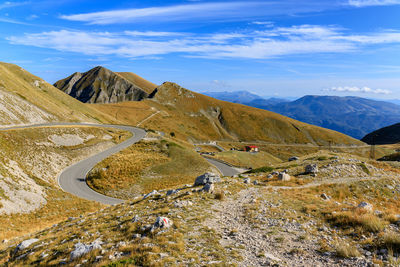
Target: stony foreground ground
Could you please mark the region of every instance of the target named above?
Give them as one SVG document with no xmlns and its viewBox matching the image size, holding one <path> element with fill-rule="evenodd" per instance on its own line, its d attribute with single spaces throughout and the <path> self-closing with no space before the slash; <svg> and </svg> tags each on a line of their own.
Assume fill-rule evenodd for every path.
<svg viewBox="0 0 400 267">
<path fill-rule="evenodd" d="M 19 239 L 3 241 L 0 253 L 0 264 L 19 265 L 34 265 L 101 266 L 105 265 L 114 266 L 139 265 L 144 266 L 184 265 L 201 266 L 207 265 L 268 266 L 381 266 L 386 265 L 399 266 L 400 238 L 399 229 L 400 213 L 399 206 L 400 182 L 395 169 L 386 164 L 367 162 L 341 155 L 323 157 L 304 159 L 284 165 L 270 172 L 244 175 L 236 177 L 224 177 L 211 185 L 199 186 L 186 185 L 173 190 L 157 191 L 132 201 L 73 218 L 37 233 Z M 319 171 L 305 174 L 305 165 L 315 164 Z M 279 181 L 284 172 L 290 177 L 290 181 Z"/>
</svg>

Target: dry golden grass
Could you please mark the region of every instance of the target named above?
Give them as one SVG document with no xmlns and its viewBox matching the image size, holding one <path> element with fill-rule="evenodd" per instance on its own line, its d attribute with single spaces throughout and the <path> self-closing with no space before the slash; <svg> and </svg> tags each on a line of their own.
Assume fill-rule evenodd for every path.
<svg viewBox="0 0 400 267">
<path fill-rule="evenodd" d="M 125 102 L 113 104 L 84 104 L 100 112 L 106 113 L 106 114 L 110 115 L 113 119 L 118 121 L 119 123 L 131 125 L 136 125 L 143 120 L 152 114 L 156 112 L 156 110 L 153 110 L 150 105 L 149 105 L 143 101 L 129 101 Z"/>
<path fill-rule="evenodd" d="M 117 72 L 116 74 L 120 75 L 121 76 L 127 80 L 143 89 L 143 90 L 149 94 L 152 93 L 157 86 L 157 85 L 147 80 L 146 80 L 138 75 L 130 72 Z"/>
<path fill-rule="evenodd" d="M 196 176 L 206 172 L 209 168 L 209 164 L 195 152 L 180 145 L 164 140 L 160 142 L 140 142 L 109 158 L 100 163 L 88 176 L 88 184 L 97 191 L 117 197 L 129 198 L 143 193 L 147 193 L 153 190 L 159 190 L 179 186 L 187 183 L 192 184 Z"/>
<path fill-rule="evenodd" d="M 334 224 L 341 227 L 346 227 L 350 226 L 355 227 L 360 226 L 363 231 L 368 232 L 372 232 L 376 233 L 381 231 L 386 227 L 387 223 L 379 218 L 375 215 L 371 213 L 366 212 L 359 209 L 356 209 L 352 211 L 338 212 L 332 215 L 331 219 Z"/>
<path fill-rule="evenodd" d="M 357 140 L 336 132 L 299 122 L 275 113 L 238 104 L 234 104 L 218 100 L 186 90 L 172 83 L 166 83 L 159 87 L 156 96 L 153 100 L 147 100 L 137 103 L 138 102 L 130 103 L 131 107 L 137 104 L 138 106 L 148 105 L 164 112 L 163 115 L 158 115 L 153 117 L 144 123 L 145 127 L 163 131 L 167 133 L 174 132 L 177 138 L 181 140 L 234 140 L 238 141 L 243 140 L 258 140 L 273 143 L 297 143 L 302 144 L 313 143 L 326 145 L 331 141 L 338 144 L 363 144 Z M 106 105 L 102 105 L 98 107 L 101 111 L 107 109 Z"/>
<path fill-rule="evenodd" d="M 383 235 L 381 243 L 381 246 L 385 247 L 390 250 L 396 252 L 400 252 L 400 234 L 395 232 L 388 232 Z"/>
<path fill-rule="evenodd" d="M 282 161 L 277 158 L 266 152 L 262 151 L 258 153 L 250 153 L 242 151 L 226 151 L 224 152 L 216 153 L 214 157 L 229 163 L 233 165 L 248 168 L 258 168 L 269 165 L 273 165 Z"/>
<path fill-rule="evenodd" d="M 356 246 L 347 243 L 341 242 L 339 243 L 337 243 L 335 249 L 337 256 L 345 258 L 359 257 L 361 254 L 357 248 Z"/>
<path fill-rule="evenodd" d="M 45 111 L 56 116 L 60 121 L 80 121 L 101 122 L 105 123 L 114 121 L 111 117 L 90 107 L 71 97 L 39 78 L 29 73 L 16 65 L 0 62 L 0 87 L 10 92 L 15 93 Z M 39 88 L 34 85 L 34 81 L 40 81 Z"/>
</svg>

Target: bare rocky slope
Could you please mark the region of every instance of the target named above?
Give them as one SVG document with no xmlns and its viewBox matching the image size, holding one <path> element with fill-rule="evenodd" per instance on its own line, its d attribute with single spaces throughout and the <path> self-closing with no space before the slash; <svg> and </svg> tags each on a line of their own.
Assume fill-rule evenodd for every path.
<svg viewBox="0 0 400 267">
<path fill-rule="evenodd" d="M 77 72 L 66 78 L 56 82 L 54 86 L 69 95 L 85 103 L 113 103 L 125 101 L 138 101 L 148 97 L 150 89 L 153 85 L 151 83 L 136 75 L 128 73 L 123 73 L 120 75 L 100 66 L 92 69 L 84 73 Z"/>
</svg>

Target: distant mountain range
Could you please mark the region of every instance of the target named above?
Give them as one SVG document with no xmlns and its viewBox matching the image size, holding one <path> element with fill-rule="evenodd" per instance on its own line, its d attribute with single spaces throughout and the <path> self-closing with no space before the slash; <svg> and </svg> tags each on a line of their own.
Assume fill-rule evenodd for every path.
<svg viewBox="0 0 400 267">
<path fill-rule="evenodd" d="M 289 101 L 285 99 L 276 98 L 264 99 L 253 94 L 240 91 L 239 92 L 219 93 L 207 93 L 210 95 L 219 99 L 243 104 L 272 111 L 311 124 L 338 131 L 359 139 L 363 137 L 367 134 L 377 129 L 400 122 L 400 106 L 389 102 L 373 100 L 357 97 L 319 96 L 305 96 L 294 101 Z"/>
<path fill-rule="evenodd" d="M 203 94 L 217 99 L 234 103 L 244 104 L 250 106 L 254 107 L 261 108 L 286 102 L 290 102 L 290 99 L 280 98 L 268 98 L 266 99 L 260 96 L 250 92 L 246 91 L 237 91 L 231 92 L 226 91 L 222 92 L 203 92 Z"/>
</svg>

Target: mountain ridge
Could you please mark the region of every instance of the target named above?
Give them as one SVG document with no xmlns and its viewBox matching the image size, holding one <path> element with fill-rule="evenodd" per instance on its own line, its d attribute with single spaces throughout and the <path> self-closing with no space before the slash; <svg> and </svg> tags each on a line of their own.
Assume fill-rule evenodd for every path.
<svg viewBox="0 0 400 267">
<path fill-rule="evenodd" d="M 64 79 L 58 81 L 53 85 L 62 91 L 84 103 L 115 103 L 123 101 L 139 101 L 148 97 L 149 93 L 146 92 L 151 84 L 142 78 L 136 75 L 130 75 L 126 73 L 121 74 L 115 73 L 108 69 L 101 66 L 98 66 L 83 73 L 76 72 Z M 137 83 L 138 82 L 147 89 L 144 89 L 131 82 L 136 78 Z M 128 77 L 130 80 L 126 79 L 124 76 Z"/>
<path fill-rule="evenodd" d="M 293 101 L 286 101 L 283 99 L 258 99 L 240 100 L 242 104 L 262 109 L 268 110 L 308 123 L 341 132 L 351 136 L 355 138 L 360 139 L 368 133 L 380 128 L 396 123 L 400 121 L 400 106 L 390 102 L 364 98 L 353 96 L 347 96 L 343 97 L 337 96 L 306 95 Z M 227 97 L 235 96 L 235 92 L 227 94 Z M 215 95 L 220 99 L 224 99 L 224 95 Z"/>
</svg>

